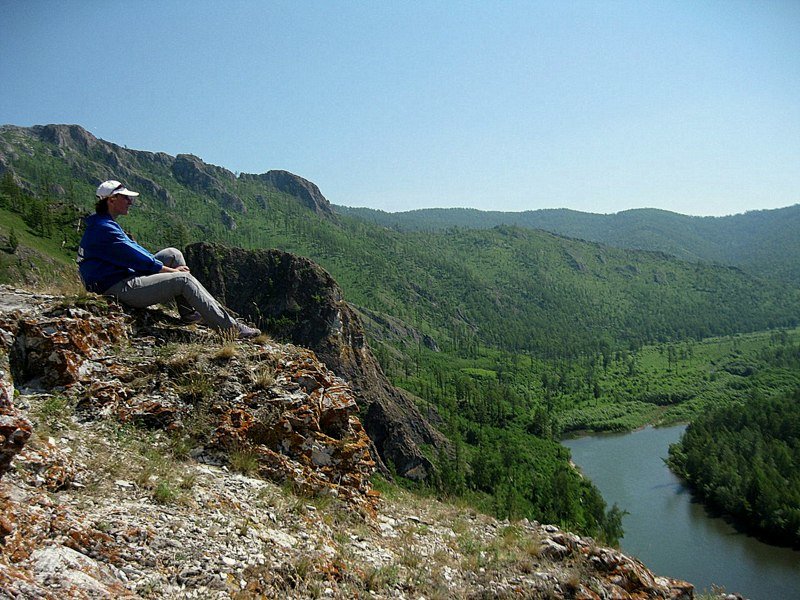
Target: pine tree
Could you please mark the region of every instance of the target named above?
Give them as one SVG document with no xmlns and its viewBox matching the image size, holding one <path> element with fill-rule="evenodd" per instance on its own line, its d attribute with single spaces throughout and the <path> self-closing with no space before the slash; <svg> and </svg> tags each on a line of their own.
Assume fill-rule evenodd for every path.
<svg viewBox="0 0 800 600">
<path fill-rule="evenodd" d="M 20 212 L 21 206 L 21 190 L 17 184 L 14 175 L 12 171 L 6 170 L 0 182 L 0 205 L 7 207 L 11 210 L 16 212 Z"/>
<path fill-rule="evenodd" d="M 8 245 L 10 253 L 14 254 L 18 248 L 19 244 L 19 240 L 15 229 L 13 227 L 10 231 L 9 236 Z"/>
</svg>

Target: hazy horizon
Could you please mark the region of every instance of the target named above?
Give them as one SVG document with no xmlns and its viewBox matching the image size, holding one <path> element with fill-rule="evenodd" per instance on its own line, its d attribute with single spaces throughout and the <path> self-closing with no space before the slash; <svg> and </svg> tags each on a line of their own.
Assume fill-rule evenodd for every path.
<svg viewBox="0 0 800 600">
<path fill-rule="evenodd" d="M 770 208 L 747 209 L 741 212 L 717 215 L 695 215 L 654 207 L 645 206 L 623 209 L 613 212 L 596 212 L 574 209 L 566 207 L 545 207 L 533 209 L 515 210 L 502 210 L 478 208 L 465 206 L 440 207 L 432 206 L 401 210 L 388 210 L 380 209 L 368 206 L 354 206 L 336 203 L 331 203 L 337 206 L 341 206 L 347 208 L 363 208 L 380 211 L 392 214 L 431 210 L 473 210 L 481 212 L 522 213 L 527 212 L 550 211 L 558 211 L 562 210 L 587 214 L 610 216 L 626 212 L 646 210 L 652 210 L 664 212 L 668 212 L 680 215 L 701 218 L 720 218 L 739 215 L 747 213 L 787 209 L 796 206 L 800 203 L 796 203 L 785 206 Z"/>
</svg>

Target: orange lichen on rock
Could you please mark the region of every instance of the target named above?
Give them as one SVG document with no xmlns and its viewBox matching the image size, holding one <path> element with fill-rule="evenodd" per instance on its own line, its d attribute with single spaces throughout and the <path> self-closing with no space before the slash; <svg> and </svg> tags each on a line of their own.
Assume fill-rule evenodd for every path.
<svg viewBox="0 0 800 600">
<path fill-rule="evenodd" d="M 41 385 L 45 387 L 68 386 L 80 381 L 89 380 L 93 370 L 91 362 L 107 353 L 112 345 L 126 338 L 126 329 L 124 320 L 113 315 L 97 316 L 85 310 L 73 309 L 53 310 L 41 315 L 23 316 L 13 323 L 15 338 L 10 351 L 17 366 L 16 370 L 24 381 L 41 378 Z"/>
<path fill-rule="evenodd" d="M 223 409 L 214 439 L 216 444 L 227 449 L 252 449 L 259 458 L 259 472 L 270 479 L 290 482 L 305 493 L 314 494 L 329 493 L 350 501 L 372 513 L 376 507 L 376 494 L 370 492 L 369 478 L 375 470 L 375 464 L 371 456 L 369 440 L 356 415 L 358 409 L 354 396 L 346 383 L 317 361 L 310 351 L 297 349 L 283 357 L 277 366 L 272 398 L 256 403 L 253 395 L 242 398 L 242 403 Z"/>
</svg>

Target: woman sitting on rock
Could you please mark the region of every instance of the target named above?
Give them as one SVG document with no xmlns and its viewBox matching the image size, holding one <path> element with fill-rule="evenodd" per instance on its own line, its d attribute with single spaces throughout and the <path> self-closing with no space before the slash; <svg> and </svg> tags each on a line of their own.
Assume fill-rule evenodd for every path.
<svg viewBox="0 0 800 600">
<path fill-rule="evenodd" d="M 261 332 L 235 320 L 189 271 L 181 251 L 174 248 L 164 249 L 154 255 L 132 240 L 116 222 L 117 218 L 126 214 L 139 193 L 127 189 L 118 181 L 110 180 L 102 183 L 97 189 L 96 214 L 85 219 L 86 228 L 79 247 L 77 260 L 82 281 L 88 291 L 115 297 L 124 304 L 138 308 L 175 300 L 182 319 L 186 324 L 201 321 L 213 328 L 224 331 L 232 330 L 241 338 L 253 338 Z"/>
</svg>

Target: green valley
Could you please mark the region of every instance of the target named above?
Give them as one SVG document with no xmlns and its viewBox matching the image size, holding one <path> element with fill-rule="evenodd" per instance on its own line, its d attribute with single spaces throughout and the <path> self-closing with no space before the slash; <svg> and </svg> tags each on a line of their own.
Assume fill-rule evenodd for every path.
<svg viewBox="0 0 800 600">
<path fill-rule="evenodd" d="M 691 421 L 721 407 L 751 406 L 754 411 L 768 399 L 800 390 L 800 372 L 796 363 L 800 350 L 800 329 L 793 329 L 647 346 L 633 352 L 622 351 L 583 357 L 572 361 L 547 361 L 530 356 L 483 349 L 468 358 L 456 359 L 422 348 L 413 362 L 390 364 L 388 370 L 394 381 L 423 399 L 423 408 L 441 417 L 446 434 L 458 443 L 461 453 L 455 461 L 446 461 L 441 487 L 456 494 L 469 489 L 495 493 L 493 510 L 502 514 L 526 514 L 520 508 L 536 501 L 536 469 L 519 468 L 520 458 L 544 439 L 556 439 L 589 431 L 627 431 L 649 424 L 663 425 Z M 574 498 L 568 491 L 560 490 L 559 497 Z M 534 513 L 546 513 L 546 507 L 535 506 Z M 496 496 L 496 489 L 503 489 L 503 495 Z"/>
</svg>

